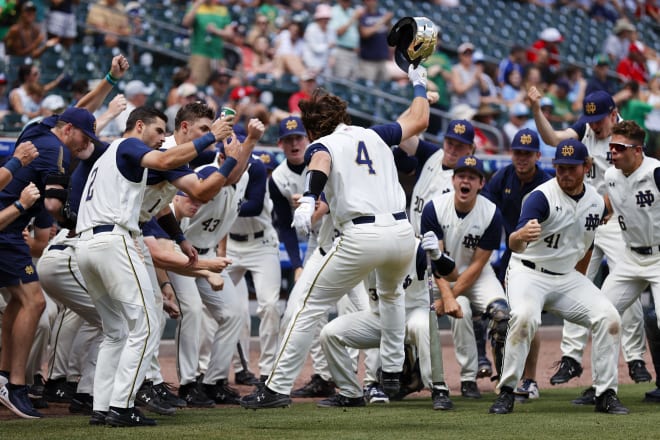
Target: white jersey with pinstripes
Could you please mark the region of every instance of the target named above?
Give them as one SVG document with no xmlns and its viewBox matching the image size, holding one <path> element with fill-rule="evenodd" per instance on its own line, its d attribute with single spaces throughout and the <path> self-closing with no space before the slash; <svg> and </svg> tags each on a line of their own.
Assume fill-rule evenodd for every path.
<svg viewBox="0 0 660 440">
<path fill-rule="evenodd" d="M 593 186 L 585 183 L 585 194 L 577 201 L 570 197 L 559 187 L 556 177 L 535 188 L 544 194 L 547 200 L 549 208 L 549 217 L 540 223 L 541 229 L 541 236 L 538 240 L 530 242 L 523 253 L 512 253 L 512 259 L 523 260 L 528 260 L 545 269 L 560 274 L 571 272 L 593 243 L 596 229 L 600 223 L 604 209 L 604 198 L 598 194 Z"/>
<path fill-rule="evenodd" d="M 193 218 L 184 218 L 181 222 L 181 228 L 188 241 L 194 246 L 198 248 L 215 248 L 219 241 L 228 233 L 234 222 L 238 217 L 241 202 L 245 192 L 249 178 L 247 172 L 244 172 L 239 181 L 234 185 L 228 185 L 224 187 L 207 203 L 201 206 Z"/>
<path fill-rule="evenodd" d="M 325 146 L 331 155 L 332 164 L 325 191 L 335 225 L 341 225 L 359 216 L 401 212 L 405 210 L 405 194 L 398 180 L 398 176 L 391 149 L 374 130 L 340 124 L 333 133 L 314 141 Z"/>
<path fill-rule="evenodd" d="M 420 236 L 421 218 L 424 206 L 434 197 L 450 192 L 454 191 L 452 182 L 453 170 L 449 169 L 445 170 L 442 166 L 442 162 L 444 157 L 444 151 L 440 149 L 429 157 L 423 167 L 416 183 L 415 183 L 411 197 L 410 220 L 416 235 Z"/>
<path fill-rule="evenodd" d="M 106 151 L 96 162 L 89 175 L 84 188 L 79 209 L 77 224 L 77 232 L 82 232 L 99 225 L 119 225 L 132 232 L 139 232 L 138 220 L 144 196 L 144 192 L 146 185 L 147 171 L 145 167 L 141 180 L 137 182 L 128 181 L 122 174 L 117 165 L 117 147 L 126 139 L 122 138 L 112 142 Z"/>
<path fill-rule="evenodd" d="M 258 232 L 274 229 L 272 222 L 272 215 L 273 203 L 268 191 L 268 186 L 266 181 L 266 189 L 262 211 L 257 216 L 243 217 L 238 217 L 233 223 L 230 229 L 230 233 L 241 234 L 251 234 Z"/>
<path fill-rule="evenodd" d="M 445 250 L 455 261 L 458 272 L 462 274 L 472 261 L 475 250 L 479 241 L 493 220 L 497 206 L 481 195 L 477 195 L 476 202 L 471 211 L 462 218 L 457 216 L 453 192 L 441 195 L 432 199 L 438 223 L 441 227 L 443 234 L 442 238 Z"/>
<path fill-rule="evenodd" d="M 613 167 L 608 170 L 605 176 L 609 198 L 616 213 L 610 221 L 618 221 L 621 226 L 621 232 L 628 247 L 644 247 L 660 245 L 660 229 L 655 225 L 660 216 L 660 192 L 657 187 L 654 177 L 654 170 L 660 166 L 660 160 L 644 156 L 641 166 L 627 177 L 620 170 Z"/>
<path fill-rule="evenodd" d="M 593 158 L 593 164 L 591 170 L 585 175 L 585 182 L 591 184 L 600 195 L 605 195 L 606 191 L 605 180 L 604 180 L 606 170 L 611 167 L 611 154 L 609 150 L 610 136 L 604 139 L 597 139 L 595 134 L 588 124 L 587 124 L 585 133 L 581 141 L 587 148 L 591 157 Z"/>
</svg>

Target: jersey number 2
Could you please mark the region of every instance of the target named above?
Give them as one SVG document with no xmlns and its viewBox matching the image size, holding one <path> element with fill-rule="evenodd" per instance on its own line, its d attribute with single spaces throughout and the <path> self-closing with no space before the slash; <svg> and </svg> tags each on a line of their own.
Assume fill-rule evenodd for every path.
<svg viewBox="0 0 660 440">
<path fill-rule="evenodd" d="M 357 148 L 357 155 L 355 160 L 358 165 L 366 165 L 368 168 L 369 174 L 376 174 L 376 172 L 372 166 L 372 161 L 369 156 L 365 143 L 363 141 L 359 141 Z"/>
<path fill-rule="evenodd" d="M 98 170 L 98 168 L 95 168 L 91 173 L 89 177 L 90 182 L 85 200 L 88 201 L 92 199 L 94 193 L 94 189 L 93 189 Z"/>
</svg>

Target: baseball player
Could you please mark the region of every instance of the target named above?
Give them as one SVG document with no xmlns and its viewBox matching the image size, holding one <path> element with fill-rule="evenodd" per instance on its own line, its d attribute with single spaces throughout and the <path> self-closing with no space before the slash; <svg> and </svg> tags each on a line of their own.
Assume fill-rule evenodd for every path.
<svg viewBox="0 0 660 440">
<path fill-rule="evenodd" d="M 593 165 L 585 178 L 603 197 L 606 191 L 604 179 L 605 172 L 611 165 L 609 146 L 613 125 L 620 119 L 613 99 L 607 92 L 597 91 L 585 96 L 583 103 L 583 116 L 567 130 L 554 131 L 540 108 L 541 93 L 533 86 L 528 93 L 535 121 L 540 135 L 547 144 L 556 146 L 559 141 L 567 139 L 577 139 L 586 145 L 593 160 Z M 645 348 L 642 310 L 640 302 L 622 315 L 623 328 L 622 335 L 624 358 L 628 363 L 630 376 L 636 381 L 649 381 L 651 377 L 646 369 L 643 359 Z M 565 322 L 562 341 L 562 356 L 557 373 L 550 380 L 552 385 L 563 383 L 582 373 L 580 362 L 588 337 L 588 330 L 572 323 Z M 618 223 L 608 222 L 596 231 L 595 248 L 586 274 L 593 282 L 601 265 L 602 257 L 606 256 L 610 265 L 614 264 L 623 250 L 623 241 Z M 575 404 L 593 404 L 593 389 L 589 389 L 584 397 L 574 400 Z"/>
<path fill-rule="evenodd" d="M 213 134 L 165 151 L 155 151 L 164 141 L 166 116 L 157 110 L 143 107 L 133 111 L 129 117 L 124 137 L 114 141 L 97 161 L 91 171 L 84 189 L 77 222 L 77 231 L 80 237 L 76 249 L 79 265 L 92 299 L 103 322 L 104 342 L 100 348 L 94 382 L 94 410 L 101 416 L 106 412 L 105 423 L 117 426 L 153 426 L 156 421 L 144 417 L 134 404 L 137 387 L 144 379 L 150 358 L 143 357 L 154 352 L 152 332 L 158 327 L 155 312 L 153 287 L 143 259 L 138 252 L 133 238 L 139 235 L 138 222 L 146 184 L 147 168 L 170 169 L 187 163 L 216 139 Z M 198 255 L 191 247 L 185 252 L 193 263 Z M 227 175 L 232 169 L 224 169 L 223 174 Z"/>
<path fill-rule="evenodd" d="M 9 168 L 13 178 L 0 193 L 0 209 L 11 206 L 21 214 L 0 232 L 0 254 L 6 263 L 0 271 L 0 287 L 6 287 L 11 295 L 2 323 L 2 351 L 0 359 L 0 371 L 9 372 L 7 385 L 3 389 L 2 402 L 18 415 L 25 418 L 38 418 L 42 415 L 35 410 L 28 398 L 25 383 L 26 363 L 37 323 L 45 305 L 37 273 L 22 234 L 31 217 L 45 209 L 57 218 L 61 217 L 62 203 L 51 190 L 46 191 L 46 185 L 51 182 L 49 175 L 63 175 L 68 169 L 71 155 L 79 155 L 87 149 L 91 141 L 99 142 L 94 133 L 94 117 L 89 111 L 81 108 L 70 108 L 58 116 L 53 116 L 33 125 L 17 140 L 17 145 L 29 139 L 37 149 L 39 157 L 20 168 L 21 161 L 9 160 Z M 37 187 L 29 189 L 35 196 L 37 189 L 43 196 L 43 201 L 39 200 L 27 210 L 19 200 L 23 190 L 32 181 Z"/>
<path fill-rule="evenodd" d="M 611 205 L 612 216 L 609 221 L 619 223 L 625 247 L 615 266 L 603 283 L 602 292 L 614 305 L 620 314 L 638 299 L 643 290 L 649 287 L 654 300 L 656 316 L 660 316 L 660 282 L 658 269 L 660 265 L 660 228 L 656 226 L 658 206 L 654 201 L 660 193 L 660 161 L 644 154 L 645 131 L 633 121 L 623 121 L 614 125 L 609 146 L 614 166 L 606 171 L 605 178 L 607 193 L 607 200 Z"/>
<path fill-rule="evenodd" d="M 545 310 L 590 328 L 593 335 L 592 364 L 595 372 L 596 400 L 596 411 L 614 414 L 627 414 L 628 410 L 621 403 L 616 395 L 617 379 L 618 342 L 621 323 L 619 315 L 611 303 L 604 300 L 597 287 L 584 275 L 596 229 L 603 218 L 605 205 L 602 198 L 591 185 L 584 183 L 584 175 L 589 172 L 590 160 L 587 146 L 574 139 L 567 139 L 557 144 L 554 162 L 556 177 L 546 182 L 530 193 L 523 203 L 519 223 L 508 239 L 512 253 L 507 278 L 507 293 L 512 311 L 505 346 L 505 353 L 498 397 L 490 408 L 490 413 L 505 414 L 512 412 L 514 405 L 514 387 L 520 379 L 531 341 L 541 321 L 541 312 Z"/>
<path fill-rule="evenodd" d="M 551 176 L 540 168 L 536 163 L 541 158 L 539 137 L 535 131 L 528 129 L 522 129 L 515 134 L 511 142 L 512 158 L 512 163 L 496 172 L 484 187 L 481 194 L 497 205 L 503 215 L 506 249 L 499 261 L 494 267 L 499 280 L 504 286 L 506 270 L 512 253 L 508 245 L 508 237 L 517 224 L 523 199 L 528 194 L 539 185 L 552 178 Z M 540 345 L 540 336 L 536 335 L 533 339 L 529 355 L 527 359 L 521 387 L 515 391 L 520 392 L 522 397 L 539 398 L 538 386 L 535 380 L 536 370 L 536 362 Z"/>
<path fill-rule="evenodd" d="M 241 400 L 241 406 L 254 409 L 287 406 L 292 402 L 289 396 L 294 379 L 300 371 L 311 342 L 311 332 L 320 316 L 350 289 L 364 279 L 372 270 L 376 270 L 380 313 L 383 323 L 380 347 L 384 392 L 395 395 L 400 388 L 399 377 L 404 360 L 403 345 L 405 329 L 405 314 L 403 297 L 400 287 L 410 261 L 414 254 L 414 234 L 405 214 L 405 195 L 397 180 L 397 173 L 390 147 L 424 130 L 428 123 L 429 105 L 426 95 L 426 70 L 421 67 L 409 67 L 409 76 L 414 88 L 414 98 L 408 110 L 394 123 L 367 129 L 346 124 L 351 121 L 346 111 L 347 103 L 318 88 L 308 101 L 301 101 L 302 119 L 312 143 L 306 150 L 306 158 L 309 162 L 306 189 L 294 214 L 294 224 L 299 231 L 309 233 L 317 199 L 324 190 L 334 224 L 342 229 L 342 235 L 327 253 L 315 278 L 307 284 L 304 304 L 289 325 L 281 344 L 274 367 L 264 387 Z"/>
<path fill-rule="evenodd" d="M 324 327 L 321 333 L 321 342 L 329 362 L 331 373 L 340 390 L 338 395 L 318 402 L 318 407 L 330 407 L 337 406 L 336 401 L 344 402 L 343 406 L 364 406 L 366 399 L 349 397 L 358 394 L 360 387 L 346 347 L 367 348 L 379 347 L 382 324 L 379 313 L 377 288 L 372 284 L 370 299 L 371 309 L 339 316 Z M 436 377 L 432 371 L 430 331 L 438 331 L 429 327 L 429 298 L 428 285 L 425 281 L 427 262 L 425 249 L 420 246 L 411 264 L 403 286 L 405 290 L 406 324 L 406 342 L 415 346 L 419 354 L 419 366 L 423 384 L 431 390 L 434 409 L 443 410 L 453 409 L 453 404 L 449 398 L 449 391 L 442 372 Z M 436 253 L 434 260 L 445 258 L 447 266 L 444 271 L 454 276 L 449 279 L 456 279 L 455 265 L 451 259 L 440 254 L 437 240 L 434 236 L 430 243 L 430 251 Z M 370 282 L 376 281 L 370 276 Z"/>
<path fill-rule="evenodd" d="M 492 251 L 499 248 L 501 240 L 502 218 L 499 209 L 490 201 L 477 193 L 483 188 L 486 179 L 482 161 L 474 156 L 468 155 L 458 159 L 452 180 L 454 191 L 435 197 L 425 205 L 422 215 L 420 230 L 422 234 L 432 233 L 441 241 L 444 249 L 457 263 L 458 279 L 452 284 L 443 279 L 436 279 L 441 297 L 435 301 L 436 312 L 449 316 L 458 361 L 461 366 L 461 392 L 464 397 L 477 398 L 482 397 L 476 385 L 478 362 L 472 319 L 473 312 L 485 315 L 490 321 L 490 335 L 494 351 L 498 376 L 501 370 L 501 358 L 509 312 L 503 289 L 489 263 Z"/>
</svg>

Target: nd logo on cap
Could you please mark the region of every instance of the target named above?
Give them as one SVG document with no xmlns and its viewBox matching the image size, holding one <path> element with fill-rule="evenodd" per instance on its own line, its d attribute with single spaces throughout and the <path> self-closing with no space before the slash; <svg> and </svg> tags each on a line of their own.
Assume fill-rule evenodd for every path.
<svg viewBox="0 0 660 440">
<path fill-rule="evenodd" d="M 454 132 L 458 134 L 464 134 L 466 130 L 466 129 L 465 125 L 461 124 L 456 124 L 454 127 Z"/>
<path fill-rule="evenodd" d="M 464 162 L 465 165 L 468 166 L 476 166 L 477 162 L 475 158 L 473 157 L 467 157 Z"/>
<path fill-rule="evenodd" d="M 524 145 L 528 145 L 532 143 L 532 136 L 528 134 L 524 134 L 526 135 L 521 135 L 520 139 L 520 143 Z"/>
<path fill-rule="evenodd" d="M 586 113 L 590 114 L 594 114 L 596 112 L 597 108 L 596 103 L 592 102 L 588 102 L 585 106 L 585 109 Z"/>
<path fill-rule="evenodd" d="M 298 124 L 296 120 L 292 119 L 286 122 L 286 126 L 287 130 L 293 130 L 297 128 L 298 126 Z"/>
<path fill-rule="evenodd" d="M 570 145 L 566 145 L 562 147 L 561 154 L 564 156 L 573 156 L 575 152 L 574 147 Z"/>
</svg>

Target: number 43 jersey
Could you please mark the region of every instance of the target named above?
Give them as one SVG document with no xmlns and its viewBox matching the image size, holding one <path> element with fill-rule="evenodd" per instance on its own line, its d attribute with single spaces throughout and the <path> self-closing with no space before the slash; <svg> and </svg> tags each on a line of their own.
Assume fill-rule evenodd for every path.
<svg viewBox="0 0 660 440">
<path fill-rule="evenodd" d="M 581 260 L 593 242 L 596 230 L 602 219 L 605 207 L 603 199 L 590 184 L 584 184 L 585 192 L 577 201 L 568 195 L 559 187 L 555 177 L 536 188 L 523 203 L 520 225 L 524 220 L 525 214 L 525 205 L 530 202 L 531 196 L 539 190 L 546 199 L 548 206 L 548 217 L 540 221 L 541 231 L 541 236 L 538 240 L 530 242 L 524 253 L 512 253 L 512 259 L 528 260 L 545 269 L 557 273 L 564 274 L 572 271 L 577 263 Z"/>
<path fill-rule="evenodd" d="M 391 148 L 375 130 L 340 124 L 332 134 L 322 137 L 312 144 L 322 144 L 331 156 L 332 162 L 330 174 L 325 189 L 325 193 L 335 225 L 340 226 L 354 218 L 365 215 L 369 215 L 401 212 L 405 210 L 405 194 L 398 180 L 398 176 Z"/>
</svg>

